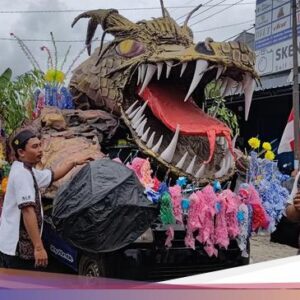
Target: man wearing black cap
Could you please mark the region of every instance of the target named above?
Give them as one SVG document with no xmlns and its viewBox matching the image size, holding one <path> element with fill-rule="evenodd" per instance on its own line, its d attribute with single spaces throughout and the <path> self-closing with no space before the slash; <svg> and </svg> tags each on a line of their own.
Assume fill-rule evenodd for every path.
<svg viewBox="0 0 300 300">
<path fill-rule="evenodd" d="M 42 155 L 41 141 L 34 133 L 28 130 L 24 130 L 17 134 L 12 141 L 12 145 L 17 160 L 13 162 L 10 173 L 2 211 L 0 229 L 0 267 L 10 268 L 31 269 L 35 267 L 46 267 L 48 263 L 48 257 L 43 245 L 41 237 L 43 222 L 43 213 L 39 188 L 48 187 L 53 182 L 65 176 L 74 166 L 86 163 L 91 158 L 86 156 L 77 158 L 77 162 L 71 159 L 53 170 L 48 169 L 40 170 L 34 169 L 35 165 L 41 161 Z"/>
</svg>

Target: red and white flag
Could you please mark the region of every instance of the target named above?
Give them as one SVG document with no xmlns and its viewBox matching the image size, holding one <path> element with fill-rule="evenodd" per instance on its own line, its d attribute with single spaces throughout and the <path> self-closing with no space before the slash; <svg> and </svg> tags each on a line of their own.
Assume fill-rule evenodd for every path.
<svg viewBox="0 0 300 300">
<path fill-rule="evenodd" d="M 289 152 L 294 151 L 294 115 L 293 110 L 292 110 L 289 116 L 288 121 L 282 136 L 278 149 L 278 154 L 286 152 Z"/>
</svg>

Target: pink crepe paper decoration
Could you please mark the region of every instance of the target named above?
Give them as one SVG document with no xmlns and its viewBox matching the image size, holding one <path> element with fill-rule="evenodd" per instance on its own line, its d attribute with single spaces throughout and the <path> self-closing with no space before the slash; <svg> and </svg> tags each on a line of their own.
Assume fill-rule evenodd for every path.
<svg viewBox="0 0 300 300">
<path fill-rule="evenodd" d="M 137 157 L 136 158 L 135 157 L 131 163 L 132 164 L 128 163 L 126 165 L 127 167 L 133 170 L 145 188 L 152 188 L 154 184 L 154 181 L 151 176 L 152 172 L 150 164 L 148 159 L 144 159 Z"/>
<path fill-rule="evenodd" d="M 165 242 L 165 246 L 169 248 L 172 247 L 172 242 L 174 238 L 174 229 L 171 225 L 166 232 L 167 237 Z"/>
<path fill-rule="evenodd" d="M 171 196 L 173 207 L 173 213 L 177 223 L 179 224 L 183 224 L 183 222 L 182 217 L 183 213 L 181 205 L 182 199 L 183 199 L 182 194 L 181 188 L 179 185 L 175 185 L 175 186 L 169 188 L 169 191 Z"/>
<path fill-rule="evenodd" d="M 222 194 L 218 196 L 218 198 L 220 205 L 220 211 L 216 214 L 215 223 L 215 234 L 214 243 L 220 247 L 227 248 L 229 244 L 229 240 L 227 227 L 226 218 L 226 199 Z"/>
<path fill-rule="evenodd" d="M 216 208 L 217 197 L 214 191 L 212 186 L 208 185 L 201 192 L 202 195 L 207 206 L 207 208 L 204 215 L 203 226 L 201 231 L 196 238 L 205 244 L 204 250 L 206 251 L 209 256 L 213 256 L 213 255 L 217 256 L 217 250 L 214 246 L 214 218 L 216 213 L 215 206 Z"/>
</svg>

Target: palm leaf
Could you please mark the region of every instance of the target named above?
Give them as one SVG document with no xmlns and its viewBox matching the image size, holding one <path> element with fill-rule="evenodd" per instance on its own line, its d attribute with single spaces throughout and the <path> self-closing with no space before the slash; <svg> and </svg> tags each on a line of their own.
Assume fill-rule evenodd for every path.
<svg viewBox="0 0 300 300">
<path fill-rule="evenodd" d="M 9 68 L 7 68 L 0 76 L 0 88 L 5 88 L 10 81 L 12 76 L 12 70 Z"/>
</svg>

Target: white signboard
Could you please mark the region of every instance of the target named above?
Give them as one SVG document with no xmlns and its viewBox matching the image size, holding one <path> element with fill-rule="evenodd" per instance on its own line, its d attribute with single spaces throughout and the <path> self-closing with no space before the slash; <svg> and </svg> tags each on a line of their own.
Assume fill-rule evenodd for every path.
<svg viewBox="0 0 300 300">
<path fill-rule="evenodd" d="M 286 70 L 290 70 L 293 66 L 293 52 L 292 41 L 290 38 L 289 40 L 281 42 L 271 46 L 265 48 L 261 50 L 256 51 L 257 58 L 256 59 L 256 69 L 260 75 L 273 73 L 280 72 Z M 298 59 L 300 62 L 300 56 L 298 50 Z M 298 46 L 300 50 L 300 42 Z"/>
<path fill-rule="evenodd" d="M 292 38 L 292 27 L 291 4 L 291 0 L 257 0 L 256 11 L 255 49 L 256 50 L 257 60 L 256 67 L 260 75 L 270 74 L 290 69 L 292 68 L 293 57 Z M 300 10 L 297 13 L 297 23 L 300 24 Z M 298 31 L 300 34 L 300 27 L 298 24 Z"/>
</svg>

